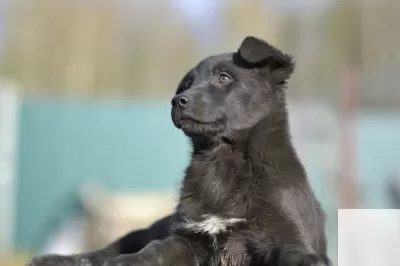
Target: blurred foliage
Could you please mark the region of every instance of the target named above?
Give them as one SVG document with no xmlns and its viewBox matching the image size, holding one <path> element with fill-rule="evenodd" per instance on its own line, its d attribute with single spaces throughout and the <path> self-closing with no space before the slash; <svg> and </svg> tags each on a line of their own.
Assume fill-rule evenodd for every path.
<svg viewBox="0 0 400 266">
<path fill-rule="evenodd" d="M 202 57 L 207 56 L 198 54 L 199 49 L 190 36 L 190 30 L 185 24 L 183 17 L 171 2 L 165 1 L 148 2 L 144 1 L 132 1 L 128 7 L 126 2 L 116 1 L 85 2 L 57 0 L 16 0 L 9 11 L 4 57 L 0 63 L 0 70 L 3 75 L 12 77 L 21 83 L 25 94 L 42 95 L 53 94 L 70 97 L 91 97 L 95 96 L 120 97 L 134 96 L 147 97 L 171 95 L 180 79 L 190 67 Z M 259 37 L 270 37 L 265 29 L 265 13 L 260 12 L 262 1 L 257 0 L 252 5 L 245 2 L 228 8 L 224 20 L 229 31 L 221 44 L 216 50 L 222 50 L 223 45 L 232 51 L 232 42 L 238 43 L 254 22 L 253 32 L 256 36 L 260 30 L 266 32 Z M 248 13 L 254 13 L 253 20 L 245 19 Z"/>
<path fill-rule="evenodd" d="M 394 28 L 400 23 L 399 13 L 400 9 L 400 2 L 389 0 L 376 1 L 342 0 L 336 0 L 326 9 L 320 13 L 311 13 L 289 16 L 284 19 L 281 35 L 282 45 L 294 53 L 298 67 L 293 81 L 296 85 L 296 91 L 291 94 L 300 97 L 323 97 L 327 102 L 337 103 L 340 99 L 340 90 L 347 89 L 343 84 L 346 76 L 350 71 L 358 71 L 361 84 L 356 95 L 352 95 L 358 99 L 360 107 L 397 108 L 400 102 L 399 78 L 400 64 L 400 58 L 396 50 L 400 45 L 400 32 Z"/>
<path fill-rule="evenodd" d="M 5 55 L 1 63 L 1 72 L 18 80 L 28 94 L 43 94 L 54 93 L 66 96 L 90 97 L 100 95 L 124 96 L 167 92 L 171 94 L 168 81 L 182 76 L 193 56 L 194 44 L 188 36 L 180 17 L 174 14 L 170 4 L 161 1 L 154 6 L 134 7 L 125 8 L 123 2 L 102 1 L 98 2 L 51 0 L 17 0 L 9 12 L 8 26 L 5 45 Z M 136 0 L 130 5 L 141 5 Z M 173 62 L 173 67 L 166 67 L 169 62 Z"/>
<path fill-rule="evenodd" d="M 180 79 L 193 63 L 212 53 L 235 50 L 244 35 L 257 35 L 295 55 L 297 66 L 289 95 L 293 97 L 322 97 L 326 102 L 338 103 L 340 92 L 343 88 L 343 80 L 349 71 L 357 70 L 360 74 L 361 84 L 358 95 L 361 105 L 398 106 L 400 95 L 398 73 L 400 69 L 400 54 L 395 51 L 400 44 L 400 32 L 396 28 L 399 23 L 400 2 L 389 0 L 374 1 L 346 0 L 332 0 L 328 8 L 316 11 L 284 13 L 268 3 L 272 1 L 257 0 L 225 2 L 216 5 L 221 13 L 221 35 L 219 44 L 207 50 L 194 41 L 192 30 L 173 0 L 157 1 L 125 1 L 121 0 L 81 1 L 53 0 L 13 0 L 8 15 L 3 57 L 0 62 L 0 74 L 17 79 L 26 94 L 41 95 L 53 94 L 68 97 L 162 97 L 171 95 Z"/>
<path fill-rule="evenodd" d="M 234 50 L 244 36 L 251 35 L 267 40 L 274 44 L 277 40 L 277 32 L 280 28 L 277 24 L 277 19 L 272 8 L 266 8 L 265 1 L 263 0 L 252 0 L 250 1 L 237 1 L 233 4 L 226 7 L 223 14 L 224 18 L 224 29 L 228 31 L 224 39 L 225 39 L 223 45 L 225 50 L 230 51 Z"/>
<path fill-rule="evenodd" d="M 234 4 L 223 5 L 222 23 L 224 29 L 220 43 L 212 52 L 198 47 L 191 35 L 193 30 L 185 23 L 184 18 L 172 1 L 105 1 L 89 2 L 57 0 L 15 0 L 9 10 L 4 55 L 0 63 L 1 74 L 15 79 L 22 84 L 25 95 L 60 95 L 66 97 L 162 97 L 173 93 L 178 82 L 193 63 L 212 53 L 235 50 L 243 36 L 251 34 L 270 40 L 274 40 L 277 25 L 267 26 L 274 23 L 272 13 L 264 7 L 265 1 L 260 0 L 248 1 L 240 1 Z"/>
</svg>

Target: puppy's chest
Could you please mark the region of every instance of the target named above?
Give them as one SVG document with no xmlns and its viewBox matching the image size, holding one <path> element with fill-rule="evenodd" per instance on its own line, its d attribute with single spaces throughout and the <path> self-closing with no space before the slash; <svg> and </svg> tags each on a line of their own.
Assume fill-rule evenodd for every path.
<svg viewBox="0 0 400 266">
<path fill-rule="evenodd" d="M 251 261 L 251 257 L 248 251 L 246 244 L 247 240 L 243 237 L 234 233 L 219 234 L 221 235 L 212 236 L 213 246 L 214 250 L 211 265 L 216 266 L 245 266 L 250 265 Z"/>
<path fill-rule="evenodd" d="M 212 251 L 211 263 L 208 263 L 207 266 L 232 266 L 241 265 L 245 266 L 250 264 L 250 257 L 247 250 L 246 244 L 246 240 L 243 234 L 241 234 L 241 230 L 247 226 L 246 219 L 238 218 L 223 218 L 212 215 L 204 215 L 200 221 L 196 221 L 186 220 L 184 224 L 185 229 L 194 233 L 200 233 L 209 237 Z"/>
</svg>

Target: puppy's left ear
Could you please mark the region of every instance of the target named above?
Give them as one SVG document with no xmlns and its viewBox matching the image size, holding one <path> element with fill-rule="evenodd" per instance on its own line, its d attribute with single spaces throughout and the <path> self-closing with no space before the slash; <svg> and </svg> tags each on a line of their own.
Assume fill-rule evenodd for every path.
<svg viewBox="0 0 400 266">
<path fill-rule="evenodd" d="M 252 36 L 247 36 L 242 42 L 238 51 L 239 57 L 247 64 L 245 65 L 261 68 L 267 68 L 271 74 L 274 81 L 278 84 L 285 83 L 287 79 L 289 79 L 294 70 L 295 65 L 293 59 L 290 55 L 286 54 L 262 40 Z"/>
</svg>

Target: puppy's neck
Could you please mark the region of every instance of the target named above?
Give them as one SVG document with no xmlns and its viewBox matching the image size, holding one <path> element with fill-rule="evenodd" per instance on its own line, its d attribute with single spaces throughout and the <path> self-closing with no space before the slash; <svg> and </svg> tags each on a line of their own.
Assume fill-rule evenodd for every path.
<svg viewBox="0 0 400 266">
<path fill-rule="evenodd" d="M 291 143 L 287 119 L 284 115 L 268 117 L 261 121 L 248 132 L 246 138 L 235 140 L 231 142 L 224 141 L 204 142 L 202 148 L 209 147 L 205 149 L 199 150 L 193 152 L 191 163 L 187 169 L 181 191 L 181 210 L 190 217 L 196 217 L 196 214 L 203 214 L 224 213 L 228 217 L 240 218 L 245 217 L 253 210 L 251 198 L 254 194 L 264 195 L 270 186 L 270 182 L 274 183 L 283 176 L 290 176 L 294 178 L 306 178 L 304 170 Z M 258 186 L 252 186 L 256 178 Z"/>
<path fill-rule="evenodd" d="M 285 108 L 276 111 L 260 121 L 252 128 L 234 132 L 224 137 L 220 137 L 216 139 L 198 137 L 192 142 L 193 148 L 193 158 L 196 159 L 198 155 L 201 160 L 213 161 L 215 159 L 220 161 L 230 157 L 221 156 L 216 156 L 217 154 L 222 155 L 236 154 L 256 165 L 261 166 L 269 162 L 281 168 L 286 164 L 302 166 L 293 147 L 289 128 L 287 112 Z"/>
<path fill-rule="evenodd" d="M 244 153 L 246 157 L 258 157 L 263 154 L 273 153 L 277 150 L 287 149 L 289 151 L 293 150 L 290 134 L 286 110 L 282 110 L 282 111 L 274 113 L 263 119 L 250 129 L 238 132 L 230 138 L 230 144 L 238 151 Z"/>
<path fill-rule="evenodd" d="M 247 151 L 251 157 L 256 156 L 256 154 L 263 154 L 273 152 L 277 150 L 288 149 L 293 150 L 292 145 L 289 128 L 287 116 L 286 114 L 278 114 L 269 116 L 258 123 L 252 130 L 248 139 Z"/>
<path fill-rule="evenodd" d="M 209 137 L 211 136 L 201 136 L 191 137 L 194 154 L 198 154 L 207 153 L 228 147 L 232 148 L 239 152 L 248 153 L 255 148 L 257 152 L 267 149 L 268 150 L 281 147 L 284 144 L 291 144 L 286 110 L 281 110 L 283 111 L 275 112 L 260 121 L 250 129 L 237 130 L 233 132 L 230 132 L 225 135 Z"/>
</svg>

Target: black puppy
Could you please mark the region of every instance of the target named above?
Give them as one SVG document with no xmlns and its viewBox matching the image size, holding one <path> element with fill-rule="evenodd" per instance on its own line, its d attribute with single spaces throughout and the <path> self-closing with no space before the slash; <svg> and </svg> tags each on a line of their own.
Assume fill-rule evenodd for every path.
<svg viewBox="0 0 400 266">
<path fill-rule="evenodd" d="M 172 101 L 172 119 L 175 126 L 179 128 L 191 139 L 193 147 L 192 158 L 182 183 L 178 205 L 174 214 L 158 222 L 148 229 L 134 232 L 102 250 L 70 257 L 50 256 L 35 259 L 31 266 L 58 265 L 101 265 L 104 261 L 106 266 L 151 265 L 208 265 L 212 266 L 247 265 L 328 265 L 324 227 L 324 215 L 309 185 L 305 171 L 295 152 L 290 137 L 285 97 L 286 82 L 294 70 L 292 58 L 265 42 L 254 37 L 246 37 L 237 52 L 209 57 L 190 70 L 181 82 Z"/>
</svg>

